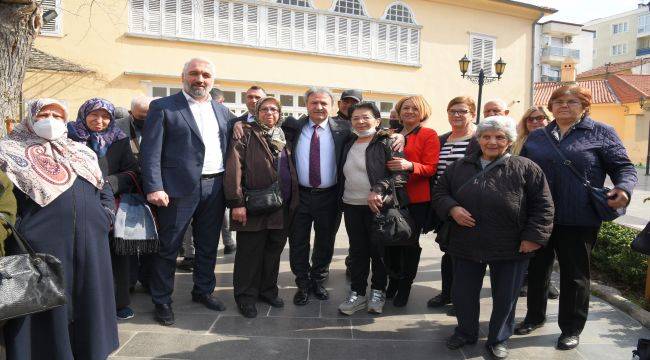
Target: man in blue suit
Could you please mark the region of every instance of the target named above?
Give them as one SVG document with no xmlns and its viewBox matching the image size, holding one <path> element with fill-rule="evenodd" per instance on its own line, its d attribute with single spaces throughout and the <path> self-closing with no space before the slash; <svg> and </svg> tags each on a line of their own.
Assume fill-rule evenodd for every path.
<svg viewBox="0 0 650 360">
<path fill-rule="evenodd" d="M 215 67 L 208 59 L 194 58 L 185 64 L 182 74 L 183 92 L 152 101 L 145 123 L 141 147 L 141 159 L 143 186 L 149 202 L 157 206 L 159 224 L 160 252 L 154 259 L 150 287 L 155 310 L 155 320 L 166 326 L 174 324 L 171 296 L 173 292 L 176 258 L 188 225 L 192 222 L 194 243 L 196 251 L 193 278 L 192 300 L 204 304 L 207 308 L 217 311 L 225 310 L 224 303 L 211 295 L 215 287 L 215 267 L 219 233 L 224 213 L 223 175 L 226 150 L 230 137 L 228 123 L 233 116 L 226 107 L 212 100 L 209 93 L 214 83 Z"/>
</svg>

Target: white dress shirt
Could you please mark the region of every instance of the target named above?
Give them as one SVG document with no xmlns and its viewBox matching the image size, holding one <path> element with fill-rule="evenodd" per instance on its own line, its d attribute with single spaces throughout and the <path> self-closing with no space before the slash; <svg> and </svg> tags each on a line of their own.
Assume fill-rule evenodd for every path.
<svg viewBox="0 0 650 360">
<path fill-rule="evenodd" d="M 205 147 L 204 159 L 202 173 L 204 175 L 220 173 L 224 171 L 224 164 L 220 141 L 220 131 L 217 118 L 210 100 L 199 102 L 183 91 L 183 93 L 188 102 L 190 109 L 198 128 Z"/>
<path fill-rule="evenodd" d="M 320 167 L 321 183 L 319 188 L 328 188 L 337 184 L 337 174 L 334 141 L 330 127 L 329 118 L 318 126 L 318 130 L 320 149 Z M 305 187 L 311 187 L 309 180 L 309 159 L 311 143 L 315 123 L 310 119 L 306 125 L 302 128 L 296 148 L 295 158 L 299 184 Z"/>
<path fill-rule="evenodd" d="M 255 117 L 249 112 L 247 114 L 247 122 L 250 123 L 254 122 L 255 121 Z"/>
</svg>

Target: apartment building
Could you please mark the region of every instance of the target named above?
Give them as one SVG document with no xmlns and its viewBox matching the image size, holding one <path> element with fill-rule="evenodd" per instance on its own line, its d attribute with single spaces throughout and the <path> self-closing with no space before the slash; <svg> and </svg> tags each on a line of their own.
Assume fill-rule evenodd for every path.
<svg viewBox="0 0 650 360">
<path fill-rule="evenodd" d="M 558 21 L 549 21 L 535 25 L 535 31 L 536 43 L 537 45 L 535 55 L 535 72 L 534 76 L 535 82 L 555 82 L 560 81 L 561 75 L 561 64 L 570 59 L 571 62 L 575 63 L 575 67 L 578 72 L 583 72 L 592 68 L 593 60 L 593 31 L 585 29 L 584 25 Z"/>
</svg>

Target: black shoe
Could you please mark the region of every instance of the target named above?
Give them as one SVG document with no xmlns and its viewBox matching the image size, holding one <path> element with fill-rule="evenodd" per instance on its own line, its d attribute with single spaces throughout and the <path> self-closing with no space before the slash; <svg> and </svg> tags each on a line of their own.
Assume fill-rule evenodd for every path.
<svg viewBox="0 0 650 360">
<path fill-rule="evenodd" d="M 309 301 L 309 293 L 307 289 L 302 288 L 298 288 L 298 289 L 293 298 L 293 303 L 296 305 L 301 306 L 306 305 Z"/>
<path fill-rule="evenodd" d="M 323 283 L 314 282 L 312 286 L 312 291 L 315 297 L 320 300 L 328 300 L 329 298 L 329 294 L 325 287 L 321 284 Z"/>
<path fill-rule="evenodd" d="M 398 290 L 393 300 L 393 305 L 396 307 L 405 307 L 408 302 L 409 297 L 410 295 L 411 285 L 412 284 L 401 281 L 399 287 L 398 285 Z"/>
<path fill-rule="evenodd" d="M 506 359 L 508 355 L 508 350 L 507 346 L 505 342 L 504 342 L 488 345 L 486 343 L 487 352 L 491 355 L 493 359 Z"/>
<path fill-rule="evenodd" d="M 456 316 L 456 312 L 455 308 L 452 304 L 446 314 L 448 316 L 450 316 L 455 317 Z"/>
<path fill-rule="evenodd" d="M 394 278 L 390 278 L 389 281 L 386 291 L 386 299 L 390 299 L 394 298 L 397 292 L 399 283 L 399 280 Z"/>
<path fill-rule="evenodd" d="M 559 290 L 552 284 L 550 284 L 548 290 L 548 298 L 551 299 L 555 300 L 559 298 L 560 294 L 559 295 Z"/>
<path fill-rule="evenodd" d="M 177 263 L 177 268 L 182 270 L 189 271 L 193 271 L 194 264 L 194 260 L 195 259 L 191 258 L 184 257 L 181 261 Z"/>
<path fill-rule="evenodd" d="M 519 297 L 527 297 L 527 285 L 525 285 L 520 288 Z"/>
<path fill-rule="evenodd" d="M 218 299 L 210 294 L 206 294 L 202 295 L 192 293 L 192 301 L 200 303 L 207 307 L 209 309 L 216 311 L 222 311 L 226 310 L 226 306 Z"/>
<path fill-rule="evenodd" d="M 527 335 L 544 325 L 544 322 L 538 323 L 534 323 L 528 322 L 524 320 L 515 327 L 514 332 L 517 335 Z"/>
<path fill-rule="evenodd" d="M 557 344 L 557 348 L 560 350 L 569 350 L 573 349 L 579 345 L 579 336 L 575 335 L 568 335 L 562 334 L 558 339 Z"/>
<path fill-rule="evenodd" d="M 263 296 L 259 296 L 260 300 L 270 305 L 271 307 L 280 308 L 284 307 L 284 303 L 283 299 L 277 296 L 274 298 L 270 298 Z"/>
<path fill-rule="evenodd" d="M 155 304 L 154 319 L 162 325 L 165 326 L 172 326 L 175 322 L 174 318 L 174 314 L 172 310 L 171 304 Z"/>
<path fill-rule="evenodd" d="M 223 250 L 224 254 L 225 255 L 234 253 L 236 250 L 236 245 L 225 245 Z"/>
<path fill-rule="evenodd" d="M 435 308 L 444 306 L 451 303 L 451 300 L 449 296 L 442 293 L 441 293 L 428 300 L 427 305 L 427 307 L 431 308 Z"/>
<path fill-rule="evenodd" d="M 256 304 L 244 303 L 237 303 L 239 311 L 244 317 L 249 318 L 253 318 L 257 317 L 257 309 L 255 305 Z"/>
<path fill-rule="evenodd" d="M 476 344 L 477 340 L 476 339 L 472 340 L 468 340 L 460 336 L 461 335 L 454 334 L 447 340 L 446 345 L 448 349 L 454 350 L 458 349 L 468 344 Z"/>
</svg>

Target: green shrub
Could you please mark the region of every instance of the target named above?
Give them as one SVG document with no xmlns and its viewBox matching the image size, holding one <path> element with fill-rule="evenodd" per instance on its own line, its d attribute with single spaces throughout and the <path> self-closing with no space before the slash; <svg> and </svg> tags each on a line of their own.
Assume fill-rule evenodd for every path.
<svg viewBox="0 0 650 360">
<path fill-rule="evenodd" d="M 647 260 L 645 255 L 635 252 L 630 248 L 630 244 L 634 238 L 638 233 L 637 231 L 611 222 L 607 222 L 602 225 L 599 233 L 597 242 L 592 255 L 592 266 L 601 273 L 614 281 L 630 290 L 638 292 L 644 291 L 647 268 Z"/>
</svg>

